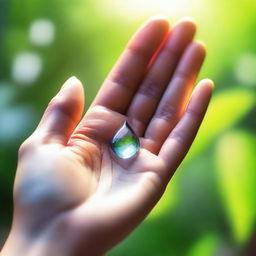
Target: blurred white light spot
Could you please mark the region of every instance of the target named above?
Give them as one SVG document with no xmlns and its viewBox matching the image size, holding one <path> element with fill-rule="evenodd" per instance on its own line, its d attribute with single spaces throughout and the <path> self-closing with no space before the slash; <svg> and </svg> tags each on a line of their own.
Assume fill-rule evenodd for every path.
<svg viewBox="0 0 256 256">
<path fill-rule="evenodd" d="M 33 22 L 30 28 L 29 35 L 30 41 L 35 45 L 40 46 L 44 46 L 48 45 L 52 43 L 55 37 L 55 27 L 53 23 L 49 20 L 45 19 L 41 19 Z"/>
<path fill-rule="evenodd" d="M 35 118 L 35 114 L 33 110 L 29 107 L 27 106 L 18 106 L 20 107 L 16 107 L 8 108 L 0 110 L 0 143 L 3 144 L 7 144 L 12 143 L 20 139 L 25 135 L 26 135 L 27 130 L 31 128 L 31 125 L 33 125 Z"/>
<path fill-rule="evenodd" d="M 21 84 L 26 84 L 28 85 L 34 83 L 37 79 L 41 72 L 42 68 L 42 62 L 41 57 L 37 54 L 30 52 L 21 52 L 15 59 L 12 68 L 12 76 L 15 81 Z"/>
<path fill-rule="evenodd" d="M 238 81 L 244 85 L 255 86 L 256 86 L 256 55 L 248 53 L 247 53 L 240 57 L 240 58 L 238 61 L 235 72 L 237 77 Z"/>
</svg>

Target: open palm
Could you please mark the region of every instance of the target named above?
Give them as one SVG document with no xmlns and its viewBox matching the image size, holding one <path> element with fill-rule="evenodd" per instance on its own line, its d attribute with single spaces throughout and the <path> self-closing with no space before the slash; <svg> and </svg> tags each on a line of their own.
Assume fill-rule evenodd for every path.
<svg viewBox="0 0 256 256">
<path fill-rule="evenodd" d="M 14 193 L 15 203 L 14 224 L 13 229 L 25 229 L 44 237 L 47 244 L 54 239 L 57 243 L 55 256 L 69 251 L 71 255 L 101 255 L 115 245 L 132 231 L 146 216 L 160 198 L 170 178 L 186 154 L 196 134 L 204 115 L 210 98 L 213 85 L 209 79 L 201 81 L 191 96 L 191 92 L 205 55 L 205 48 L 200 42 L 192 42 L 196 30 L 194 22 L 188 19 L 178 22 L 171 30 L 166 19 L 158 17 L 147 21 L 132 38 L 119 60 L 104 83 L 90 108 L 80 122 L 84 103 L 83 88 L 80 82 L 74 77 L 68 80 L 58 94 L 50 103 L 39 125 L 31 137 L 27 139 L 20 149 L 19 161 Z M 110 142 L 114 135 L 126 119 L 140 139 L 141 148 L 136 157 L 128 160 L 120 159 L 111 151 Z"/>
</svg>

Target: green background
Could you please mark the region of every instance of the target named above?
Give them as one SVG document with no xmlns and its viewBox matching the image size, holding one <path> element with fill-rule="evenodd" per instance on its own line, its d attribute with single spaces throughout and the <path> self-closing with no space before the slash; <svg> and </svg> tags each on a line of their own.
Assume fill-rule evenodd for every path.
<svg viewBox="0 0 256 256">
<path fill-rule="evenodd" d="M 58 90 L 60 86 L 69 76 L 74 75 L 81 79 L 85 87 L 88 106 L 98 90 L 100 85 L 125 46 L 126 42 L 141 22 L 151 15 L 161 13 L 167 15 L 173 23 L 180 17 L 189 16 L 197 20 L 199 30 L 196 38 L 205 42 L 208 50 L 208 56 L 199 78 L 210 77 L 215 81 L 216 88 L 208 113 L 197 138 L 184 162 L 172 180 L 164 196 L 155 209 L 135 232 L 121 244 L 107 255 L 109 256 L 130 255 L 164 256 L 168 255 L 181 256 L 217 256 L 256 255 L 255 243 L 256 231 L 256 136 L 255 132 L 256 118 L 255 98 L 256 78 L 256 1 L 252 0 L 146 0 L 21 0 L 0 0 L 0 243 L 3 243 L 11 222 L 12 204 L 12 186 L 15 173 L 18 147 L 25 138 L 31 134 L 49 100 Z M 29 81 L 22 81 L 20 76 L 26 79 L 26 70 L 16 71 L 18 57 L 25 53 L 33 55 L 39 65 L 37 74 Z M 32 26 L 42 19 L 53 29 L 52 39 L 45 45 L 41 45 L 31 40 Z"/>
</svg>

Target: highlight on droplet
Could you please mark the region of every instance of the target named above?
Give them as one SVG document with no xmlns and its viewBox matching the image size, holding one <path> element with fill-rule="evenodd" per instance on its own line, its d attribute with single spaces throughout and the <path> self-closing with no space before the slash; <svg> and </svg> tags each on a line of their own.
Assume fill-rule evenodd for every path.
<svg viewBox="0 0 256 256">
<path fill-rule="evenodd" d="M 128 123 L 129 122 L 125 121 L 121 128 L 120 128 L 114 136 L 111 142 L 111 147 L 113 151 L 119 158 L 124 159 L 128 159 L 133 157 L 138 153 L 140 146 L 139 139 Z"/>
</svg>

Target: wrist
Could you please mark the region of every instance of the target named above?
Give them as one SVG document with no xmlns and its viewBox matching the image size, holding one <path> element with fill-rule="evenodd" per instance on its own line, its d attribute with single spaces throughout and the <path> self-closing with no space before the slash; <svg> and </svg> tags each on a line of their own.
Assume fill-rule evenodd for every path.
<svg viewBox="0 0 256 256">
<path fill-rule="evenodd" d="M 48 241 L 49 240 L 41 236 L 36 236 L 36 238 L 33 238 L 29 236 L 28 237 L 24 231 L 24 233 L 16 232 L 11 232 L 1 251 L 0 256 L 15 256 L 19 255 L 34 256 L 50 256 L 52 255 L 57 256 L 61 255 L 62 256 L 74 256 L 65 252 L 65 253 L 59 249 L 57 248 L 58 244 L 53 241 L 51 243 L 46 241 Z"/>
<path fill-rule="evenodd" d="M 89 256 L 104 256 L 106 253 L 98 253 L 91 249 L 87 250 L 86 251 L 84 247 L 81 251 L 74 250 L 74 248 L 67 240 L 66 243 L 61 244 L 58 242 L 60 239 L 56 237 L 56 239 L 47 237 L 43 235 L 35 236 L 37 238 L 32 238 L 31 236 L 27 236 L 25 232 L 11 232 L 8 237 L 1 251 L 0 252 L 0 256 L 15 256 L 19 255 L 34 256 Z M 57 234 L 60 236 L 63 234 Z"/>
<path fill-rule="evenodd" d="M 20 236 L 18 235 L 14 235 L 11 233 L 10 233 L 1 251 L 0 256 L 24 255 L 28 256 L 32 255 L 31 252 L 31 247 L 30 249 L 31 244 L 29 245 L 26 241 L 25 237 Z"/>
</svg>

